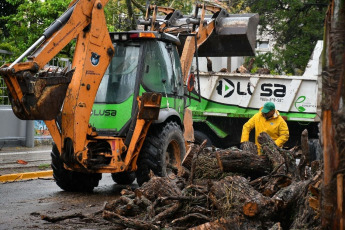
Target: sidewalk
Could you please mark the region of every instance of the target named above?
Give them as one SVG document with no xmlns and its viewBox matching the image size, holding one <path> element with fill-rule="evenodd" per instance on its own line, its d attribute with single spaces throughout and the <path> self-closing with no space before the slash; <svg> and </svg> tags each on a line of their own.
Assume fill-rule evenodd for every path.
<svg viewBox="0 0 345 230">
<path fill-rule="evenodd" d="M 48 174 L 45 172 L 52 169 L 50 165 L 51 161 L 50 153 L 53 146 L 49 145 L 41 145 L 32 148 L 24 147 L 5 147 L 0 150 L 0 177 L 6 175 L 13 174 L 18 175 L 17 177 L 21 179 L 30 179 L 30 176 L 35 177 L 34 175 Z M 31 173 L 29 174 L 19 175 L 23 173 Z"/>
</svg>

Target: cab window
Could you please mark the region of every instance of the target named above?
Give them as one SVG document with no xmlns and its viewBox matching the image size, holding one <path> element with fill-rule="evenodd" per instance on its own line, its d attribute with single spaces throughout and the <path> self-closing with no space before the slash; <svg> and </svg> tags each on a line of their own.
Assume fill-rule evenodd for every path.
<svg viewBox="0 0 345 230">
<path fill-rule="evenodd" d="M 96 103 L 121 103 L 131 96 L 134 91 L 137 70 L 138 64 L 139 51 L 140 47 L 139 44 L 122 44 L 120 43 L 115 45 L 115 54 L 103 78 L 98 90 L 95 100 Z"/>
<path fill-rule="evenodd" d="M 176 71 L 180 71 L 175 69 L 176 65 L 175 60 L 174 48 L 173 46 L 160 41 L 152 41 L 147 43 L 147 48 L 145 53 L 143 81 L 143 85 L 147 88 L 152 91 L 165 93 L 170 94 L 177 93 L 177 89 L 178 83 L 176 79 Z"/>
</svg>

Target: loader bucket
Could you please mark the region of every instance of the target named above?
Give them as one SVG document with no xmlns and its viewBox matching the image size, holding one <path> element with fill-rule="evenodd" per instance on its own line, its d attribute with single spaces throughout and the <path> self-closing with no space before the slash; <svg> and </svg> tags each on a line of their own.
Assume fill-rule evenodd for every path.
<svg viewBox="0 0 345 230">
<path fill-rule="evenodd" d="M 214 32 L 212 34 L 198 49 L 198 56 L 203 57 L 219 57 L 242 56 L 255 56 L 255 48 L 257 28 L 259 21 L 259 14 L 231 14 L 228 16 L 217 19 Z M 186 37 L 180 36 L 181 41 L 184 45 L 185 38 Z M 181 50 L 183 47 L 181 45 Z"/>
<path fill-rule="evenodd" d="M 49 69 L 35 74 L 30 71 L 22 71 L 14 73 L 3 66 L 0 70 L 0 74 L 4 79 L 8 89 L 9 96 L 14 114 L 21 120 L 51 120 L 56 118 L 59 113 L 65 98 L 67 89 L 72 77 L 74 70 L 68 71 L 62 71 L 58 69 L 53 70 Z"/>
</svg>

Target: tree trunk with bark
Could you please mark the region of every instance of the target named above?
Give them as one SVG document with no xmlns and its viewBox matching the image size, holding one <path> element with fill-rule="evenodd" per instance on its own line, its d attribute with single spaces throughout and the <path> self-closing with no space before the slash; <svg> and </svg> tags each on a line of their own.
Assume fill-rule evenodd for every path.
<svg viewBox="0 0 345 230">
<path fill-rule="evenodd" d="M 345 108 L 344 104 L 345 98 L 345 92 L 344 88 L 345 80 L 345 0 L 330 0 L 325 22 L 325 29 L 324 44 L 322 78 L 322 131 L 321 129 L 324 160 L 324 176 L 321 199 L 321 211 L 322 227 L 325 229 L 345 229 L 344 183 L 345 161 Z"/>
<path fill-rule="evenodd" d="M 272 170 L 270 162 L 266 156 L 260 156 L 255 153 L 246 151 L 226 149 L 227 150 L 222 150 L 215 152 L 219 167 L 222 172 L 230 172 L 243 174 L 248 177 L 255 179 L 261 176 L 269 174 Z"/>
<path fill-rule="evenodd" d="M 272 217 L 274 212 L 276 211 L 274 207 L 274 203 L 271 199 L 264 196 L 249 185 L 249 181 L 243 177 L 237 176 L 227 177 L 222 180 L 213 183 L 213 185 L 210 190 L 210 198 L 215 207 L 224 215 L 232 215 L 232 213 L 236 213 L 240 212 L 249 217 L 253 217 L 255 216 L 260 218 L 267 217 Z"/>
</svg>

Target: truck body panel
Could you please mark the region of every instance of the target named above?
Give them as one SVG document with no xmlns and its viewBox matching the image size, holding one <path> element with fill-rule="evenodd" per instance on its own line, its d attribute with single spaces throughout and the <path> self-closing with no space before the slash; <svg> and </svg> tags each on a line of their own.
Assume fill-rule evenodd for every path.
<svg viewBox="0 0 345 230">
<path fill-rule="evenodd" d="M 192 110 L 194 126 L 195 130 L 206 133 L 221 147 L 239 143 L 243 124 L 256 113 L 262 107 L 264 103 L 270 101 L 275 103 L 276 108 L 287 122 L 291 133 L 290 138 L 290 143 L 294 144 L 299 141 L 300 131 L 306 128 L 310 129 L 310 136 L 314 138 L 318 136 L 318 124 L 320 120 L 321 72 L 320 58 L 322 50 L 322 41 L 318 41 L 307 67 L 303 76 L 270 75 L 250 74 L 229 73 L 217 72 L 200 72 L 199 76 L 200 84 L 200 90 L 197 83 L 196 90 L 200 92 L 201 98 L 200 102 L 195 100 L 191 101 L 190 109 Z M 205 71 L 206 65 L 201 65 L 200 70 Z"/>
<path fill-rule="evenodd" d="M 252 75 L 248 74 L 236 74 L 218 73 L 214 74 L 204 73 L 200 73 L 200 91 L 202 99 L 202 103 L 192 103 L 191 107 L 195 111 L 202 111 L 204 115 L 209 115 L 233 117 L 244 117 L 249 118 L 261 108 L 264 103 L 270 101 L 275 103 L 276 109 L 287 115 L 288 120 L 311 121 L 315 121 L 317 110 L 317 101 L 318 87 L 317 78 L 308 78 L 293 76 Z"/>
</svg>

